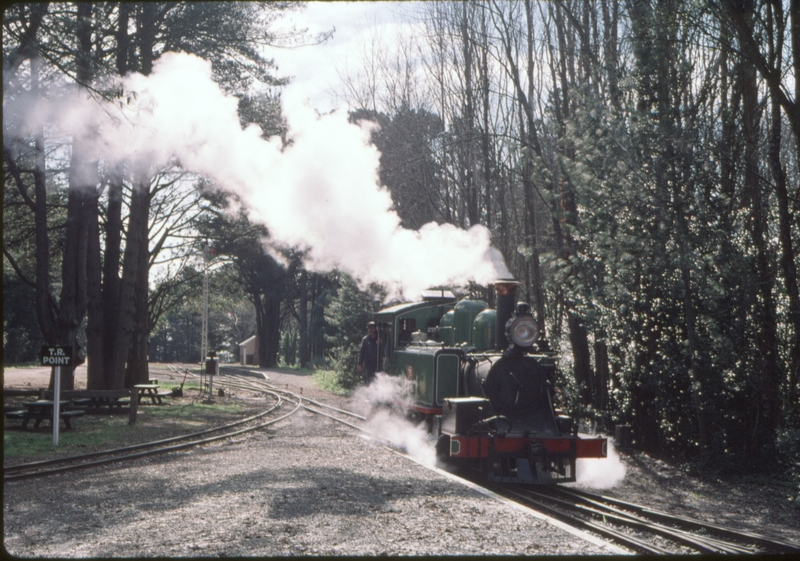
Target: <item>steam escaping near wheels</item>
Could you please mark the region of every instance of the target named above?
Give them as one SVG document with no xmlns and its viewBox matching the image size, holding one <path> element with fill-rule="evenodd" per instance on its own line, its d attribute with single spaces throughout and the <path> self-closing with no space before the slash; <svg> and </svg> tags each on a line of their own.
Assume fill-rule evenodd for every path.
<svg viewBox="0 0 800 561">
<path fill-rule="evenodd" d="M 68 84 L 62 85 L 63 95 L 52 95 L 49 100 L 16 98 L 4 103 L 5 130 L 21 137 L 45 123 L 65 137 L 80 138 L 105 166 L 124 162 L 131 173 L 146 178 L 174 161 L 184 169 L 211 178 L 219 188 L 236 194 L 253 221 L 266 225 L 270 234 L 269 243 L 276 247 L 297 247 L 307 250 L 306 267 L 318 271 L 336 268 L 349 272 L 363 284 L 378 282 L 388 287 L 391 296 L 415 296 L 428 287 L 449 284 L 463 285 L 472 280 L 482 284 L 510 276 L 499 252 L 491 246 L 489 230 L 478 224 L 465 231 L 452 225 L 430 223 L 415 231 L 402 228 L 389 191 L 378 182 L 379 151 L 368 142 L 375 123 L 352 124 L 343 110 L 322 116 L 290 95 L 284 101 L 289 143 L 284 145 L 280 138 L 263 139 L 261 129 L 253 124 L 242 130 L 237 112 L 238 99 L 224 93 L 212 79 L 211 64 L 197 56 L 180 53 L 165 53 L 154 65 L 151 75 L 129 74 L 117 84 L 109 84 L 105 91 L 120 90 L 124 93 L 111 103 Z"/>
<path fill-rule="evenodd" d="M 606 458 L 599 459 L 591 458 L 580 458 L 576 460 L 577 479 L 575 484 L 595 489 L 609 489 L 615 486 L 624 479 L 626 472 L 626 466 L 621 460 L 619 455 L 614 447 L 613 440 L 609 439 L 607 445 L 607 450 L 608 454 Z"/>
<path fill-rule="evenodd" d="M 424 423 L 415 423 L 406 417 L 406 412 L 413 402 L 413 384 L 406 379 L 378 372 L 373 382 L 368 386 L 359 387 L 353 394 L 353 399 L 359 412 L 367 418 L 367 425 L 372 435 L 379 439 L 387 440 L 403 449 L 409 455 L 421 463 L 430 466 L 436 465 L 436 452 Z"/>
</svg>

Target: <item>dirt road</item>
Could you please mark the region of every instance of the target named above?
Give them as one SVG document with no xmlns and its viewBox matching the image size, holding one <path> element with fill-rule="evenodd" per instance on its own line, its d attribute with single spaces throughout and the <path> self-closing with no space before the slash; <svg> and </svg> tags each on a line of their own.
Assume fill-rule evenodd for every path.
<svg viewBox="0 0 800 561">
<path fill-rule="evenodd" d="M 23 368 L 4 368 L 3 375 L 3 388 L 28 389 L 47 388 L 49 383 L 51 367 L 25 367 Z M 86 389 L 86 364 L 77 367 L 75 375 L 75 389 Z"/>
</svg>

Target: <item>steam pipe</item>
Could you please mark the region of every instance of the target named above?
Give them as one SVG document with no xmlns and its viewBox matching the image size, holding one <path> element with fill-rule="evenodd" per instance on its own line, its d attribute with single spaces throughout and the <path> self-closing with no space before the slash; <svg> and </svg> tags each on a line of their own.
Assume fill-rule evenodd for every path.
<svg viewBox="0 0 800 561">
<path fill-rule="evenodd" d="M 515 295 L 519 282 L 512 279 L 502 279 L 495 282 L 496 298 L 496 314 L 495 351 L 503 351 L 508 348 L 509 343 L 505 335 L 505 325 L 512 316 L 515 306 Z"/>
</svg>

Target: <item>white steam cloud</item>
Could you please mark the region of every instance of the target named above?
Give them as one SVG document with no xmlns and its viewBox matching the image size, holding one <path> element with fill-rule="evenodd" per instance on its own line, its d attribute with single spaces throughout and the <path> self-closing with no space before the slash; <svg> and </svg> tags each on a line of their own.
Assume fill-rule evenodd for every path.
<svg viewBox="0 0 800 561">
<path fill-rule="evenodd" d="M 413 383 L 402 377 L 391 376 L 378 371 L 373 382 L 368 386 L 358 388 L 353 395 L 355 406 L 361 414 L 367 417 L 367 426 L 373 436 L 391 442 L 421 463 L 432 466 L 436 464 L 436 453 L 423 424 L 415 425 L 405 417 L 404 413 L 413 403 Z"/>
<path fill-rule="evenodd" d="M 221 91 L 211 78 L 211 64 L 193 55 L 167 52 L 156 63 L 150 76 L 132 74 L 121 80 L 128 104 L 116 105 L 72 98 L 21 110 L 4 103 L 4 116 L 23 118 L 29 127 L 33 117 L 54 123 L 67 134 L 94 140 L 96 152 L 111 163 L 124 162 L 151 173 L 175 157 L 185 169 L 213 178 L 221 187 L 235 193 L 243 200 L 252 219 L 267 226 L 273 241 L 282 246 L 308 248 L 307 266 L 315 271 L 339 268 L 356 276 L 362 283 L 381 282 L 393 293 L 413 297 L 432 285 L 465 284 L 469 279 L 484 284 L 510 275 L 498 251 L 490 245 L 490 231 L 477 225 L 465 231 L 452 225 L 429 223 L 416 232 L 401 227 L 388 190 L 378 184 L 379 152 L 369 142 L 371 124 L 352 125 L 343 111 L 321 116 L 295 98 L 283 100 L 292 143 L 284 148 L 277 137 L 265 142 L 257 125 L 242 129 L 237 114 L 237 100 Z"/>
<path fill-rule="evenodd" d="M 624 479 L 626 472 L 626 466 L 621 460 L 615 448 L 611 439 L 608 440 L 607 458 L 580 458 L 576 460 L 576 484 L 595 489 L 608 489 L 614 487 Z"/>
</svg>

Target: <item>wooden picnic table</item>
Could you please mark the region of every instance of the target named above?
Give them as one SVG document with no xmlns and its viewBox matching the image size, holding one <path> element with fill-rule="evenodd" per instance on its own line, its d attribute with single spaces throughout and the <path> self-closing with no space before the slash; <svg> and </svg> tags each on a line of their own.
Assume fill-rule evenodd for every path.
<svg viewBox="0 0 800 561">
<path fill-rule="evenodd" d="M 75 398 L 72 403 L 77 407 L 85 408 L 86 412 L 101 412 L 106 410 L 110 413 L 123 411 L 123 407 L 130 406 L 130 399 L 122 395 L 120 396 L 93 396 L 81 398 Z"/>
<path fill-rule="evenodd" d="M 30 420 L 34 420 L 34 428 L 38 428 L 43 420 L 48 420 L 52 426 L 53 420 L 55 401 L 51 400 L 39 400 L 31 402 L 24 402 L 23 405 L 27 409 L 6 413 L 6 417 L 12 419 L 17 418 L 23 421 L 21 428 L 26 429 Z M 67 429 L 71 429 L 70 418 L 83 415 L 84 411 L 72 410 L 63 410 L 69 403 L 68 399 L 59 401 L 60 406 L 59 417 L 64 423 Z"/>
<path fill-rule="evenodd" d="M 148 384 L 137 384 L 132 386 L 138 390 L 138 403 L 142 403 L 142 399 L 149 398 L 153 404 L 162 404 L 162 398 L 171 394 L 167 393 L 158 393 L 159 384 L 155 383 L 150 383 Z"/>
<path fill-rule="evenodd" d="M 76 408 L 83 410 L 86 414 L 121 413 L 125 412 L 130 405 L 130 397 L 132 393 L 130 389 L 122 389 L 120 390 L 64 390 L 60 392 L 61 399 L 69 399 L 72 405 Z M 39 391 L 39 400 L 52 399 L 54 391 L 42 388 Z M 133 393 L 138 395 L 135 389 Z"/>
</svg>

